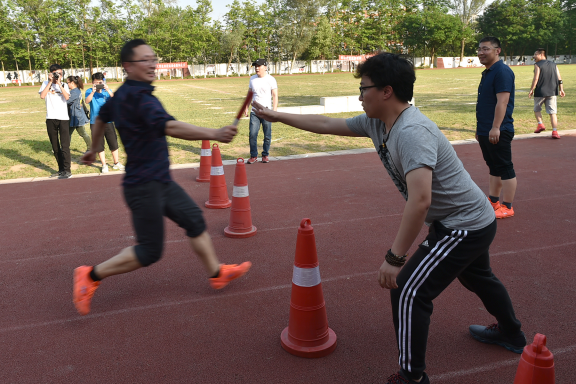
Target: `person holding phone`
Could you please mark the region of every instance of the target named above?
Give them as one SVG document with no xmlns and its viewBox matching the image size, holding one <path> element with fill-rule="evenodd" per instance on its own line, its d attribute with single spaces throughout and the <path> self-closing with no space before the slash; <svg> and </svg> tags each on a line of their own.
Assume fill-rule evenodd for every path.
<svg viewBox="0 0 576 384">
<path fill-rule="evenodd" d="M 103 80 L 104 76 L 100 71 L 92 75 L 92 88 L 88 89 L 85 94 L 86 102 L 90 104 L 90 128 L 93 132 L 95 122 L 99 114 L 100 109 L 114 94 L 107 84 L 105 84 Z M 105 124 L 105 133 L 104 135 L 109 148 L 112 153 L 114 164 L 112 168 L 115 170 L 124 170 L 125 168 L 119 161 L 118 148 L 119 150 L 118 140 L 115 127 L 112 121 Z M 109 169 L 106 161 L 105 154 L 104 141 L 101 141 L 98 150 L 98 155 L 102 165 L 101 173 L 108 173 Z"/>
<path fill-rule="evenodd" d="M 72 177 L 71 170 L 69 121 L 67 101 L 70 96 L 70 91 L 67 84 L 62 82 L 64 73 L 62 67 L 57 64 L 52 64 L 49 69 L 48 80 L 43 82 L 39 92 L 41 99 L 45 100 L 46 106 L 46 123 L 47 131 L 54 155 L 57 161 L 58 167 L 58 172 L 50 177 L 68 178 Z"/>
</svg>

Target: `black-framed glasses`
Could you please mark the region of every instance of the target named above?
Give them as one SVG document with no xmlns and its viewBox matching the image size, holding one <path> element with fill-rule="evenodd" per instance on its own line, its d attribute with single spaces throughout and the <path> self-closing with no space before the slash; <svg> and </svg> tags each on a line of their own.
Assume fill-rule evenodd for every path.
<svg viewBox="0 0 576 384">
<path fill-rule="evenodd" d="M 143 62 L 141 63 L 153 64 L 157 64 L 159 62 L 158 58 L 154 58 L 152 59 L 148 59 L 138 60 L 128 61 L 126 62 L 139 63 Z"/>
<path fill-rule="evenodd" d="M 364 90 L 371 88 L 378 87 L 375 85 L 371 85 L 373 86 L 360 86 L 359 88 L 360 92 L 360 96 L 362 97 L 364 92 Z"/>
<path fill-rule="evenodd" d="M 485 47 L 479 47 L 477 50 L 477 52 L 482 52 L 486 53 L 493 49 L 497 49 L 501 47 L 489 47 L 483 46 Z"/>
</svg>

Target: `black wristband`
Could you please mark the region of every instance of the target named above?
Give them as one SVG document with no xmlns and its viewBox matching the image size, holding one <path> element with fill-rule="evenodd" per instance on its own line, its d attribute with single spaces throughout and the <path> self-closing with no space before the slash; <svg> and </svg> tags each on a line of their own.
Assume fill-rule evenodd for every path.
<svg viewBox="0 0 576 384">
<path fill-rule="evenodd" d="M 563 82 L 562 80 L 558 80 L 558 83 L 559 85 L 564 83 Z"/>
<path fill-rule="evenodd" d="M 385 258 L 386 262 L 391 265 L 396 267 L 400 267 L 404 265 L 405 264 L 407 255 L 401 256 L 396 255 L 389 249 L 387 253 Z"/>
</svg>

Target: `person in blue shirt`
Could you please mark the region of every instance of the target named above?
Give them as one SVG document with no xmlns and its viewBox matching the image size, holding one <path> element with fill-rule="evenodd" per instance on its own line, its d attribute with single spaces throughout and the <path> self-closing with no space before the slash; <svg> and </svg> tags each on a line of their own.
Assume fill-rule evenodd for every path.
<svg viewBox="0 0 576 384">
<path fill-rule="evenodd" d="M 513 71 L 498 58 L 501 50 L 500 40 L 495 37 L 486 37 L 479 41 L 478 56 L 480 61 L 486 68 L 482 73 L 482 78 L 478 88 L 476 112 L 477 121 L 476 138 L 480 145 L 484 159 L 489 168 L 489 199 L 495 211 L 496 218 L 501 219 L 514 216 L 512 205 L 517 185 L 516 177 L 512 161 L 511 143 L 514 136 L 513 116 L 515 89 L 514 81 L 515 77 Z M 500 202 L 500 193 L 504 201 Z"/>
<path fill-rule="evenodd" d="M 86 102 L 90 104 L 90 128 L 92 132 L 101 108 L 114 94 L 110 88 L 103 82 L 103 74 L 99 72 L 92 74 L 92 88 L 88 89 L 85 94 Z M 114 163 L 113 168 L 115 170 L 124 170 L 124 166 L 119 161 L 118 148 L 119 150 L 118 140 L 115 127 L 112 121 L 105 124 L 105 138 L 112 155 Z M 105 152 L 104 143 L 102 140 L 98 148 L 98 153 L 102 166 L 101 172 L 104 173 L 110 172 L 105 157 Z"/>
</svg>

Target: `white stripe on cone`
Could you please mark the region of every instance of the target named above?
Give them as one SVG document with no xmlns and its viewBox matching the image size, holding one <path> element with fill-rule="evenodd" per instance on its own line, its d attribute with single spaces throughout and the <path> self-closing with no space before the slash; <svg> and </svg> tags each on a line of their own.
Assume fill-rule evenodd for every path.
<svg viewBox="0 0 576 384">
<path fill-rule="evenodd" d="M 233 197 L 241 198 L 250 196 L 249 195 L 248 188 L 248 186 L 233 186 Z"/>
<path fill-rule="evenodd" d="M 210 175 L 218 176 L 219 175 L 224 175 L 224 171 L 223 166 L 212 166 L 211 169 Z"/>
<path fill-rule="evenodd" d="M 201 149 L 201 156 L 207 156 L 211 157 L 211 149 Z"/>
<path fill-rule="evenodd" d="M 312 268 L 301 268 L 294 265 L 293 274 L 293 278 L 292 282 L 296 285 L 302 287 L 313 287 L 321 283 L 320 273 L 319 270 L 319 266 Z"/>
</svg>

